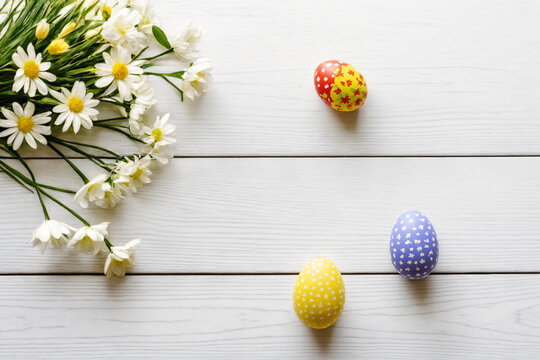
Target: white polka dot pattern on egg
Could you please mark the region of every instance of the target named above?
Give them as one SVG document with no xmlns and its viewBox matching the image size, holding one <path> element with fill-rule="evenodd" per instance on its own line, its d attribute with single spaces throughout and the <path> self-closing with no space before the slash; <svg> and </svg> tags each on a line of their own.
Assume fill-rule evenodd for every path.
<svg viewBox="0 0 540 360">
<path fill-rule="evenodd" d="M 342 276 L 334 263 L 328 259 L 322 258 L 316 258 L 309 263 L 301 272 L 298 277 L 295 286 L 293 294 L 294 307 L 297 315 L 307 326 L 318 329 L 322 329 L 333 325 L 337 320 L 343 310 L 345 299 L 345 288 Z"/>
<path fill-rule="evenodd" d="M 435 267 L 438 261 L 439 251 L 437 237 L 434 227 L 426 216 L 415 210 L 411 210 L 406 212 L 399 217 L 393 228 L 390 240 L 390 252 L 393 265 L 400 274 L 409 279 L 421 279 L 429 275 Z"/>
</svg>

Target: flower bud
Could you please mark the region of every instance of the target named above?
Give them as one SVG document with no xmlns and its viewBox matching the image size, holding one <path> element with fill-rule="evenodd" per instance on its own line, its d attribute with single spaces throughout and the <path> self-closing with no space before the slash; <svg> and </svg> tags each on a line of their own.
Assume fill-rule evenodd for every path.
<svg viewBox="0 0 540 360">
<path fill-rule="evenodd" d="M 65 26 L 64 27 L 58 36 L 59 40 L 60 39 L 70 34 L 76 27 L 76 23 L 72 22 L 71 22 Z"/>
<path fill-rule="evenodd" d="M 85 39 L 89 39 L 97 35 L 98 33 L 99 35 L 99 31 L 95 29 L 94 29 L 87 31 L 85 35 Z"/>
<path fill-rule="evenodd" d="M 65 40 L 61 39 L 54 39 L 49 45 L 47 49 L 51 55 L 60 55 L 65 53 L 69 49 L 69 45 Z"/>
<path fill-rule="evenodd" d="M 35 35 L 38 40 L 42 40 L 46 38 L 48 36 L 49 32 L 50 26 L 47 22 L 46 19 L 42 19 L 37 25 Z"/>
<path fill-rule="evenodd" d="M 102 15 L 103 19 L 107 20 L 111 15 L 112 11 L 112 8 L 110 6 L 104 5 L 102 9 Z"/>
</svg>

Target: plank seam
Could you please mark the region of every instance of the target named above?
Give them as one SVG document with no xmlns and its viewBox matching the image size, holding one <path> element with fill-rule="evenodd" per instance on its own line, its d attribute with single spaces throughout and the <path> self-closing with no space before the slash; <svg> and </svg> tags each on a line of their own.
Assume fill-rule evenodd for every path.
<svg viewBox="0 0 540 360">
<path fill-rule="evenodd" d="M 174 157 L 174 159 L 259 159 L 273 159 L 290 158 L 294 159 L 311 158 L 536 158 L 540 157 L 540 154 L 481 154 L 483 155 L 467 154 L 463 155 L 459 154 L 447 155 L 431 155 L 426 155 L 225 155 L 185 156 L 179 155 Z M 56 157 L 22 157 L 26 160 L 62 160 L 62 158 Z M 85 157 L 73 156 L 68 156 L 69 159 L 86 159 Z M 112 157 L 100 156 L 99 159 L 115 159 Z M 13 159 L 9 157 L 0 156 L 0 159 Z"/>
<path fill-rule="evenodd" d="M 161 273 L 141 272 L 126 274 L 130 277 L 135 276 L 285 276 L 298 275 L 298 272 L 248 272 L 244 273 L 232 272 L 227 273 L 227 272 L 216 273 L 208 272 L 173 272 Z M 429 274 L 431 276 L 472 275 L 478 276 L 501 275 L 540 275 L 540 271 L 529 271 L 507 272 L 501 271 L 503 272 L 441 272 Z M 50 273 L 4 273 L 0 274 L 0 277 L 20 276 L 24 277 L 25 276 L 104 276 L 102 272 L 84 273 L 56 273 L 52 272 Z M 356 276 L 402 276 L 396 273 L 374 272 L 342 272 L 341 275 Z"/>
</svg>

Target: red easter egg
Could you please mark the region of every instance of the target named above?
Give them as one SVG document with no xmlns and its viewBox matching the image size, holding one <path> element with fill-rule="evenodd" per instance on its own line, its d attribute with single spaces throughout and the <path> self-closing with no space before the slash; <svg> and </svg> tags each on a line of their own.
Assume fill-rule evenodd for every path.
<svg viewBox="0 0 540 360">
<path fill-rule="evenodd" d="M 314 79 L 315 88 L 319 96 L 327 105 L 336 110 L 341 111 L 354 111 L 363 105 L 367 96 L 367 87 L 364 77 L 351 65 L 342 61 L 336 60 L 329 60 L 321 63 L 315 70 Z"/>
</svg>

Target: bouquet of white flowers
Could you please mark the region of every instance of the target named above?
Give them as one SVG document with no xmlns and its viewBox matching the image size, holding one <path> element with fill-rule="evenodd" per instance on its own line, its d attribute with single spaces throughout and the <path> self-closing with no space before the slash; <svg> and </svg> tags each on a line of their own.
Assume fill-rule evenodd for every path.
<svg viewBox="0 0 540 360">
<path fill-rule="evenodd" d="M 114 245 L 108 237 L 108 223 L 93 225 L 71 207 L 56 198 L 54 192 L 72 193 L 80 207 L 87 208 L 90 204 L 104 208 L 113 207 L 129 193 L 150 182 L 153 166 L 168 163 L 173 154 L 172 145 L 175 141 L 175 126 L 169 123 L 169 113 L 158 118 L 149 126 L 143 116 L 156 101 L 152 87 L 146 81 L 147 76 L 159 77 L 177 90 L 181 99 L 185 96 L 192 100 L 205 92 L 212 79 L 210 62 L 206 59 L 197 59 L 196 42 L 200 35 L 200 29 L 190 24 L 170 43 L 166 35 L 155 23 L 154 9 L 147 0 L 6 0 L 0 7 L 0 149 L 21 164 L 20 168 L 5 159 L 0 159 L 0 170 L 38 197 L 45 220 L 33 233 L 31 243 L 44 251 L 50 246 L 57 248 L 72 246 L 75 251 L 94 254 L 107 253 L 104 270 L 107 276 L 124 276 L 126 267 L 134 262 L 134 247 L 140 240 L 133 240 L 122 246 Z M 37 182 L 32 169 L 19 153 L 20 148 L 27 146 L 38 151 L 46 145 L 63 159 L 85 184 L 77 191 Z M 97 127 L 116 132 L 141 145 L 139 153 L 121 155 L 110 149 L 80 140 L 72 135 L 68 140 L 62 133 L 80 134 Z M 76 228 L 50 218 L 44 198 L 48 198 L 70 213 L 82 223 L 82 227 Z M 164 73 L 151 71 L 158 59 L 173 53 L 189 66 L 178 71 Z M 101 172 L 91 179 L 67 156 L 66 151 L 77 154 L 93 163 Z M 104 107 L 113 107 L 119 111 L 119 115 L 103 119 Z M 152 42 L 165 49 L 154 55 L 146 55 Z"/>
</svg>

